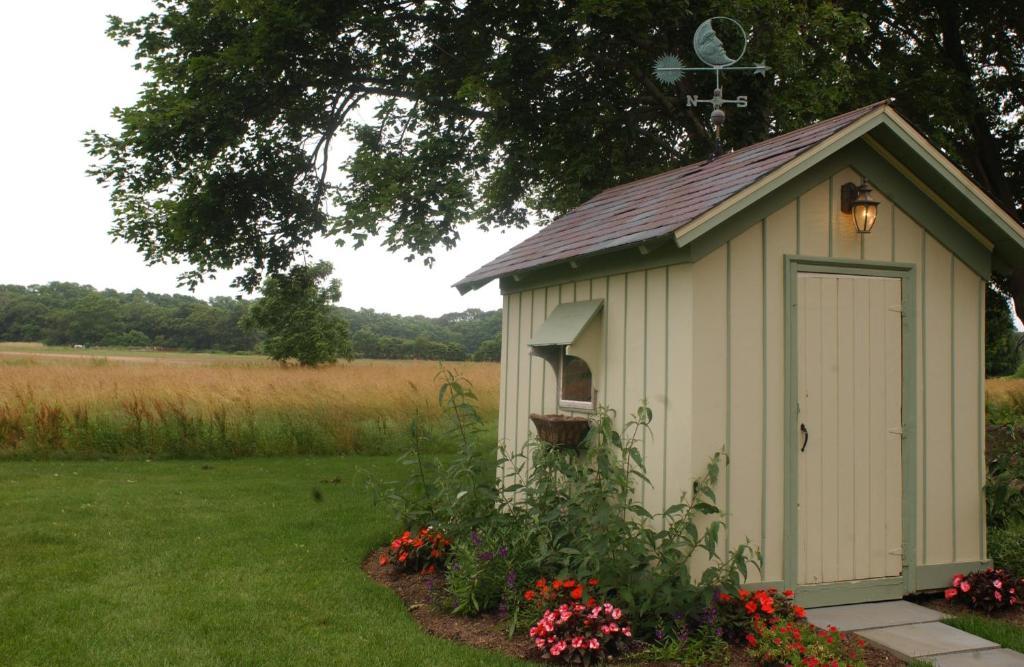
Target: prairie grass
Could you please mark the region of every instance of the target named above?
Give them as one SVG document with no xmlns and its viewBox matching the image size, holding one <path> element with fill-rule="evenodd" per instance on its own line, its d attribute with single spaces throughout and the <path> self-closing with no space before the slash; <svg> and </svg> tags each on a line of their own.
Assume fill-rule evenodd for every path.
<svg viewBox="0 0 1024 667">
<path fill-rule="evenodd" d="M 1006 377 L 999 377 L 997 378 L 990 378 L 985 381 L 985 386 L 986 400 L 989 404 L 998 405 L 1010 405 L 1014 404 L 1019 396 L 1024 396 L 1024 378 Z"/>
<path fill-rule="evenodd" d="M 437 362 L 417 361 L 361 361 L 314 369 L 281 366 L 253 356 L 247 364 L 236 358 L 224 363 L 189 354 L 140 361 L 94 357 L 65 357 L 42 355 L 0 357 L 0 458 L 83 457 L 216 458 L 261 455 L 330 454 L 358 452 L 380 454 L 401 450 L 410 440 L 410 425 L 415 418 L 428 447 L 435 441 L 441 415 L 437 402 Z M 499 365 L 467 362 L 453 365 L 474 384 L 483 420 L 493 423 L 497 415 Z"/>
</svg>

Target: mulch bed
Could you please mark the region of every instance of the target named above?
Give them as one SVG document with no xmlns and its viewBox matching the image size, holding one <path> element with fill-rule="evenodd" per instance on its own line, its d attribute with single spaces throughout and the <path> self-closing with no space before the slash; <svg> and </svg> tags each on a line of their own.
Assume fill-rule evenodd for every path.
<svg viewBox="0 0 1024 667">
<path fill-rule="evenodd" d="M 370 578 L 393 591 L 401 599 L 412 616 L 427 633 L 446 639 L 501 653 L 522 660 L 531 660 L 529 643 L 521 636 L 508 638 L 508 617 L 496 614 L 484 614 L 476 617 L 456 616 L 444 611 L 433 604 L 437 593 L 444 585 L 443 575 L 408 575 L 394 572 L 391 567 L 378 564 L 380 555 L 386 553 L 386 549 L 380 549 L 370 554 L 363 564 L 363 569 Z M 865 662 L 870 666 L 898 667 L 906 663 L 885 652 L 870 646 L 865 646 Z M 752 661 L 742 647 L 730 647 L 731 653 L 729 665 L 737 667 L 757 667 L 757 663 Z M 675 663 L 640 663 L 623 661 L 635 667 L 668 667 Z"/>
<path fill-rule="evenodd" d="M 940 594 L 922 596 L 913 600 L 914 602 L 951 616 L 962 615 L 966 613 L 973 613 L 986 616 L 990 618 L 1008 622 L 1018 626 L 1024 629 L 1024 606 L 1018 606 L 1011 609 L 1001 610 L 989 614 L 979 611 L 974 611 L 962 605 L 954 604 L 947 600 Z"/>
</svg>

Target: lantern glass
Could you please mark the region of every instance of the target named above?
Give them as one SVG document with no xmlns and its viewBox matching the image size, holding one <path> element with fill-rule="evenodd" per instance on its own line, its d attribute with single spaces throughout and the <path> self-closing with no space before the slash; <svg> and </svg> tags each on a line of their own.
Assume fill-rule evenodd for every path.
<svg viewBox="0 0 1024 667">
<path fill-rule="evenodd" d="M 852 214 L 856 228 L 858 233 L 868 233 L 872 230 L 877 218 L 877 203 L 870 201 L 856 201 L 853 206 Z"/>
</svg>

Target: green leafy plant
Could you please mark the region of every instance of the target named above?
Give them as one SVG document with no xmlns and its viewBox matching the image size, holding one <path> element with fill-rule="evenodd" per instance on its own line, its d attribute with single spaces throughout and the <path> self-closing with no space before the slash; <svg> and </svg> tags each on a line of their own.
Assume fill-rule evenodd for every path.
<svg viewBox="0 0 1024 667">
<path fill-rule="evenodd" d="M 704 667 L 708 665 L 723 665 L 729 662 L 729 645 L 719 633 L 719 629 L 713 625 L 701 625 L 695 630 L 667 637 L 656 641 L 633 653 L 630 657 L 637 662 L 672 663 L 690 667 Z"/>
<path fill-rule="evenodd" d="M 718 613 L 718 621 L 727 640 L 736 642 L 740 641 L 750 632 L 758 622 L 771 625 L 781 621 L 799 620 L 806 618 L 805 610 L 793 602 L 794 594 L 791 589 L 780 592 L 773 588 L 768 589 L 752 591 L 741 588 L 736 595 L 721 592 L 716 601 L 716 609 Z"/>
<path fill-rule="evenodd" d="M 380 556 L 379 561 L 380 566 L 389 565 L 402 572 L 431 574 L 443 567 L 448 556 L 451 544 L 442 532 L 424 526 L 415 535 L 410 531 L 406 531 L 392 540 L 388 547 L 387 553 Z"/>
<path fill-rule="evenodd" d="M 1001 528 L 990 528 L 988 538 L 988 549 L 995 566 L 1008 570 L 1016 574 L 1024 573 L 1024 524 L 1015 522 Z"/>
<path fill-rule="evenodd" d="M 753 631 L 746 637 L 749 655 L 764 664 L 801 665 L 809 667 L 861 667 L 865 665 L 863 653 L 863 639 L 852 640 L 833 626 L 820 630 L 806 623 L 793 621 L 767 623 L 759 619 L 754 624 Z"/>
<path fill-rule="evenodd" d="M 1008 571 L 994 568 L 988 568 L 976 572 L 955 575 L 949 588 L 945 590 L 945 598 L 955 603 L 965 605 L 973 609 L 990 612 L 1000 609 L 1007 609 L 1024 603 L 1024 579 Z"/>
<path fill-rule="evenodd" d="M 517 596 L 517 573 L 513 566 L 513 558 L 509 547 L 492 536 L 484 536 L 476 531 L 471 531 L 468 539 L 456 543 L 453 548 L 451 561 L 446 573 L 445 589 L 453 614 L 475 615 L 496 610 Z"/>
</svg>

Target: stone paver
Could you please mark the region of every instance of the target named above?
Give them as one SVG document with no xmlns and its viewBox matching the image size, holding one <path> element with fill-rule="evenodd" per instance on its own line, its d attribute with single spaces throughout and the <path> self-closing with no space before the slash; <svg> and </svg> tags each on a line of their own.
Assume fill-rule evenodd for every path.
<svg viewBox="0 0 1024 667">
<path fill-rule="evenodd" d="M 949 654 L 926 659 L 938 667 L 1024 667 L 1024 654 L 1007 649 L 1000 648 L 962 653 Z"/>
<path fill-rule="evenodd" d="M 997 644 L 942 623 L 930 622 L 871 629 L 857 632 L 865 640 L 890 652 L 905 660 L 951 653 L 974 651 L 983 649 L 998 648 Z"/>
<path fill-rule="evenodd" d="M 834 626 L 843 631 L 857 631 L 875 628 L 887 628 L 893 626 L 940 621 L 945 616 L 939 612 L 903 600 L 816 608 L 807 611 L 807 620 L 818 627 Z"/>
</svg>

